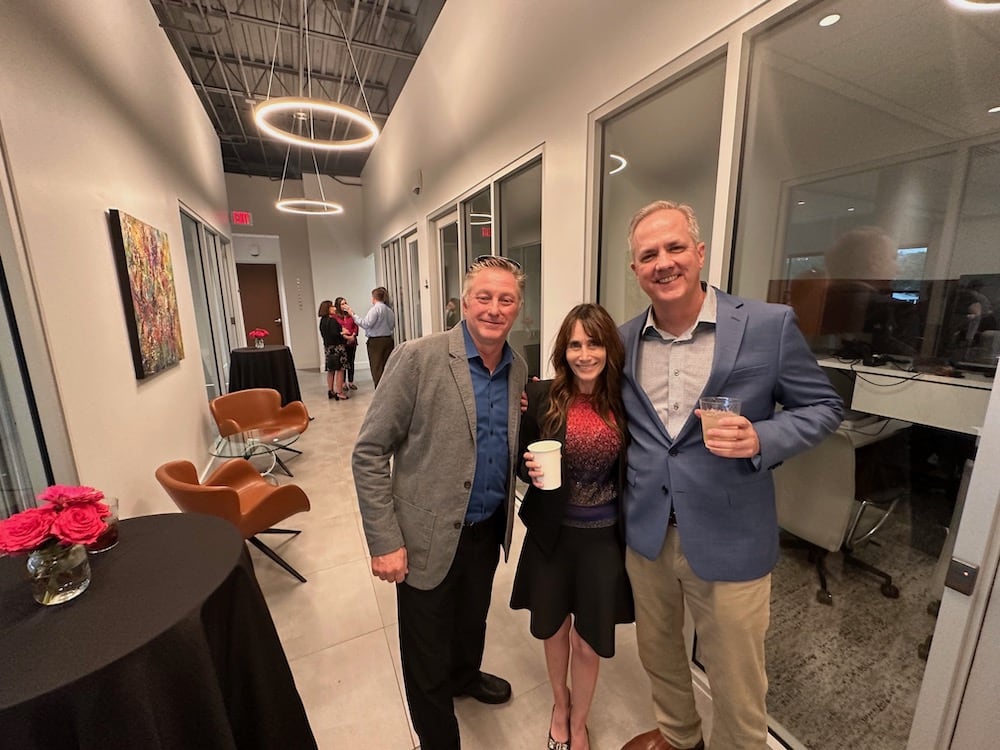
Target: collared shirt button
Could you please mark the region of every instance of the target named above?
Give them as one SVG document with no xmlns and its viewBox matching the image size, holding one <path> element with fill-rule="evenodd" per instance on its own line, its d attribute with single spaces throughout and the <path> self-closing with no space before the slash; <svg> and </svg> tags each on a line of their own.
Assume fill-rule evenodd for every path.
<svg viewBox="0 0 1000 750">
<path fill-rule="evenodd" d="M 455 521 L 457 522 L 454 522 L 453 527 L 456 529 L 461 529 L 462 525 L 463 524 L 459 521 Z"/>
<path fill-rule="evenodd" d="M 677 368 L 673 371 L 673 375 L 675 376 L 679 376 L 680 372 Z"/>
<path fill-rule="evenodd" d="M 465 481 L 463 486 L 464 486 L 465 489 L 471 489 L 472 484 L 471 483 L 470 481 Z"/>
<path fill-rule="evenodd" d="M 679 409 L 679 403 L 674 402 L 673 407 L 672 407 L 674 411 L 678 411 Z"/>
</svg>

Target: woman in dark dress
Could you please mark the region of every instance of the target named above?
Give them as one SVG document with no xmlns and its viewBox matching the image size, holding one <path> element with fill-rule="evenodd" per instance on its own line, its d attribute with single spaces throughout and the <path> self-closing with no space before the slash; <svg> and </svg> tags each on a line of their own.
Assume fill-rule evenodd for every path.
<svg viewBox="0 0 1000 750">
<path fill-rule="evenodd" d="M 619 388 L 625 353 L 613 318 L 598 304 L 581 304 L 572 309 L 562 324 L 552 353 L 554 380 L 527 383 L 527 403 L 519 434 L 519 476 L 531 484 L 521 505 L 520 516 L 528 528 L 513 585 L 511 607 L 531 610 L 531 634 L 543 640 L 547 668 L 554 698 L 547 748 L 554 750 L 590 750 L 586 724 L 597 680 L 600 658 L 614 656 L 615 625 L 634 621 L 634 608 L 624 565 L 624 536 L 621 519 L 620 491 L 625 462 L 626 422 Z M 561 487 L 553 490 L 540 489 L 543 472 L 526 446 L 539 439 L 554 439 L 562 442 Z M 572 700 L 567 682 L 568 675 L 573 685 Z"/>
<path fill-rule="evenodd" d="M 336 312 L 332 301 L 324 300 L 319 307 L 318 314 L 320 319 L 319 330 L 324 346 L 328 386 L 328 398 L 338 400 L 345 400 L 349 397 L 342 393 L 344 385 L 344 371 L 347 365 L 346 339 L 343 334 L 343 329 L 335 316 Z"/>
</svg>

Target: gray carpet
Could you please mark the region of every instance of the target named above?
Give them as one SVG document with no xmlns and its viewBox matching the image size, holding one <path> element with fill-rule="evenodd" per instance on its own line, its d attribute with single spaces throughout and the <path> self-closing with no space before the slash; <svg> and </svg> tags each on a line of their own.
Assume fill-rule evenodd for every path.
<svg viewBox="0 0 1000 750">
<path fill-rule="evenodd" d="M 858 750 L 890 750 L 905 748 L 925 664 L 918 656 L 918 647 L 933 630 L 934 618 L 927 611 L 936 556 L 910 545 L 912 539 L 926 537 L 926 530 L 914 529 L 909 503 L 901 503 L 872 543 L 860 548 L 856 555 L 890 573 L 901 594 L 897 600 L 881 596 L 879 579 L 860 569 L 843 566 L 841 553 L 832 553 L 827 557 L 828 583 L 834 600 L 831 607 L 817 602 L 818 578 L 804 550 L 785 549 L 773 577 L 771 626 L 766 645 L 769 681 L 768 706 L 771 716 L 804 746 L 816 750 L 848 747 Z"/>
</svg>

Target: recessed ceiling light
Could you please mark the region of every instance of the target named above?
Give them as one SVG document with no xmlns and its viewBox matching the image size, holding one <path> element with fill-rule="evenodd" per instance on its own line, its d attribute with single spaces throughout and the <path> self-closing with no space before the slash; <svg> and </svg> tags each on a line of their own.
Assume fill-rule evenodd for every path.
<svg viewBox="0 0 1000 750">
<path fill-rule="evenodd" d="M 797 200 L 797 205 L 802 206 L 800 205 L 805 205 L 805 201 L 803 200 L 799 200 L 798 202 Z"/>
<path fill-rule="evenodd" d="M 988 111 L 988 113 L 993 114 L 1000 113 L 1000 105 L 992 107 L 986 111 Z"/>
<path fill-rule="evenodd" d="M 853 212 L 856 210 L 855 207 L 848 207 L 847 210 L 849 212 Z"/>
<path fill-rule="evenodd" d="M 628 163 L 626 159 L 622 156 L 613 153 L 609 154 L 609 158 L 617 162 L 617 166 L 611 170 L 610 170 L 608 174 L 611 175 L 617 174 L 625 169 Z"/>
<path fill-rule="evenodd" d="M 834 13 L 835 14 L 830 14 L 822 18 L 819 22 L 819 26 L 824 27 L 828 27 L 833 25 L 837 23 L 841 20 L 841 15 Z"/>
</svg>

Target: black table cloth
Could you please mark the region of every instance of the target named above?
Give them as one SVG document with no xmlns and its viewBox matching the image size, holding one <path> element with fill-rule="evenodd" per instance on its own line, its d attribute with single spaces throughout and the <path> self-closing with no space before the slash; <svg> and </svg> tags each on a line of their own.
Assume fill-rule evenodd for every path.
<svg viewBox="0 0 1000 750">
<path fill-rule="evenodd" d="M 193 514 L 167 514 L 122 520 L 120 544 L 108 552 L 90 558 L 93 576 L 88 590 L 68 603 L 46 607 L 35 603 L 24 570 L 24 556 L 0 559 L 0 746 L 7 748 L 155 748 L 165 750 L 317 747 L 289 667 L 241 537 L 232 525 L 215 517 Z"/>
<path fill-rule="evenodd" d="M 281 394 L 283 407 L 292 401 L 301 401 L 301 395 L 291 351 L 286 345 L 267 345 L 260 349 L 253 347 L 245 347 L 232 350 L 230 359 L 229 392 L 253 388 L 273 388 Z"/>
</svg>

